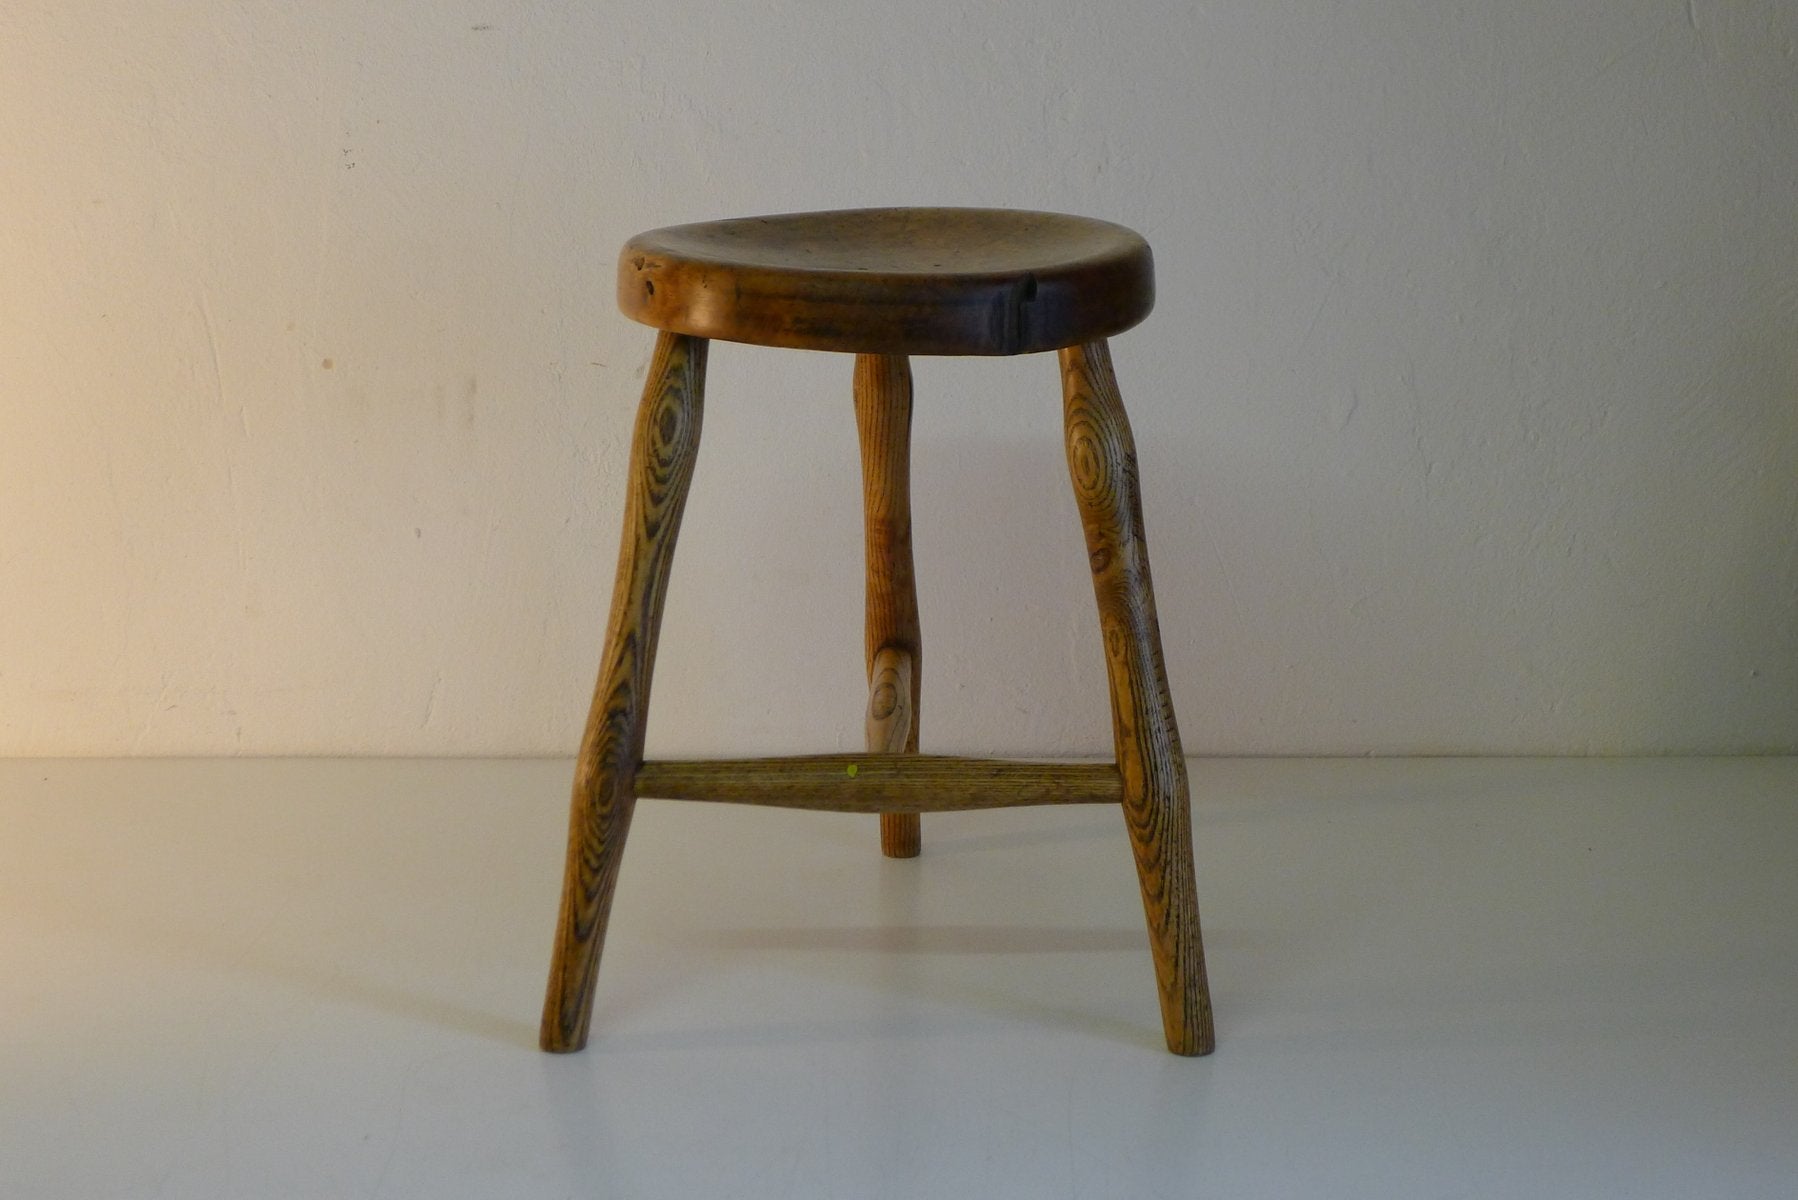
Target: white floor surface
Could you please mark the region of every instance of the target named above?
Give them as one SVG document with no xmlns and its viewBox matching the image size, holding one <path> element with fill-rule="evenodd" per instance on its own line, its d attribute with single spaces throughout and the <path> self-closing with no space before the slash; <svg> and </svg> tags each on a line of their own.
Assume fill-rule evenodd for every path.
<svg viewBox="0 0 1798 1200">
<path fill-rule="evenodd" d="M 1196 847 L 1220 1048 L 1207 1060 L 1166 1055 L 1131 859 L 1115 809 L 1039 809 L 926 818 L 924 858 L 883 861 L 870 819 L 655 801 L 640 804 L 618 894 L 589 1050 L 566 1058 L 538 1053 L 535 1029 L 560 879 L 569 763 L 557 761 L 19 761 L 0 763 L 0 1198 L 955 1197 L 1798 1197 L 1798 759 L 1734 760 L 1195 761 Z"/>
</svg>

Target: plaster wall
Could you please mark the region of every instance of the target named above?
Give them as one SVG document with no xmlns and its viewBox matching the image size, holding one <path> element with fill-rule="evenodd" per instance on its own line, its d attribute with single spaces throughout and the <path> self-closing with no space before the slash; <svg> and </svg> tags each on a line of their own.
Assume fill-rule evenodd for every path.
<svg viewBox="0 0 1798 1200">
<path fill-rule="evenodd" d="M 1778 0 L 1490 0 L 706 5 L 662 0 L 253 4 L 10 0 L 0 11 L 0 754 L 538 754 L 574 749 L 608 604 L 630 423 L 652 339 L 611 306 L 615 246 L 638 228 L 723 215 L 867 204 L 988 204 L 1084 211 L 1139 228 L 1157 250 L 1160 307 L 1113 347 L 1137 434 L 1169 669 L 1189 751 L 1241 753 L 1798 752 L 1798 7 Z M 662 753 L 852 749 L 861 737 L 859 510 L 848 358 L 715 346 L 704 441 L 665 623 L 650 747 Z M 927 750 L 1102 753 L 1109 728 L 1097 627 L 1062 452 L 1054 361 L 920 360 L 914 450 Z"/>
</svg>

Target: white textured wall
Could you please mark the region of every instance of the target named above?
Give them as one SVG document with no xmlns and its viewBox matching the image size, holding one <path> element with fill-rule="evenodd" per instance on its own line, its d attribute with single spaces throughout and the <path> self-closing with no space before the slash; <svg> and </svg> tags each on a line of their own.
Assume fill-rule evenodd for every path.
<svg viewBox="0 0 1798 1200">
<path fill-rule="evenodd" d="M 321 2 L 298 5 L 10 0 L 0 10 L 0 753 L 558 753 L 572 750 L 600 647 L 632 409 L 652 338 L 611 307 L 614 247 L 637 228 L 714 216 L 856 204 L 996 204 L 1088 211 L 1140 228 L 1157 249 L 1161 307 L 1115 349 L 1138 435 L 1168 660 L 1189 749 L 1242 752 L 1798 750 L 1798 6 L 1779 0 L 1491 0 L 1022 3 Z M 651 746 L 680 752 L 851 747 L 860 739 L 859 515 L 848 359 L 716 346 L 704 445 L 666 620 Z M 915 438 L 927 749 L 1098 752 L 1109 737 L 1101 659 L 1061 446 L 1054 360 L 920 361 Z"/>
</svg>

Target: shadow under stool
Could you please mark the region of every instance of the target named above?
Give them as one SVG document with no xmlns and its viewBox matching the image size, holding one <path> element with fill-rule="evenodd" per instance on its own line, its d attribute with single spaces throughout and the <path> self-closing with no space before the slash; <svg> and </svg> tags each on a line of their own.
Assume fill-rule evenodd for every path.
<svg viewBox="0 0 1798 1200">
<path fill-rule="evenodd" d="M 1167 1045 L 1176 1055 L 1206 1055 L 1215 1045 L 1194 881 L 1187 777 L 1163 662 L 1144 532 L 1134 444 L 1104 339 L 1142 321 L 1153 305 L 1152 259 L 1145 240 L 1122 226 L 1076 216 L 996 209 L 889 208 L 734 219 L 658 229 L 630 239 L 619 258 L 618 297 L 625 315 L 660 330 L 635 426 L 621 548 L 604 651 L 574 781 L 565 882 L 541 1031 L 543 1049 L 567 1053 L 585 1045 L 605 931 L 635 801 L 644 796 L 879 814 L 882 851 L 896 858 L 919 854 L 921 813 L 1043 804 L 1119 803 L 1139 873 Z M 711 339 L 854 355 L 854 399 L 862 455 L 866 540 L 866 654 L 870 688 L 866 754 L 698 761 L 643 761 L 651 678 L 670 565 L 699 442 L 707 346 Z M 1110 685 L 1116 763 L 1034 763 L 918 754 L 921 649 L 909 533 L 910 355 L 1012 355 L 1050 351 L 1060 356 L 1068 462 L 1085 532 Z"/>
</svg>

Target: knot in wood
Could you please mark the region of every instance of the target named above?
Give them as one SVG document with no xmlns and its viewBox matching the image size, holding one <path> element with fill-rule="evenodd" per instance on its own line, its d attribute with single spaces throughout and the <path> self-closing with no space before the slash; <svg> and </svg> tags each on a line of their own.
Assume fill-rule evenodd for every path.
<svg viewBox="0 0 1798 1200">
<path fill-rule="evenodd" d="M 869 715 L 876 719 L 884 719 L 892 715 L 899 703 L 897 690 L 891 682 L 882 682 L 875 689 L 870 700 Z"/>
</svg>

